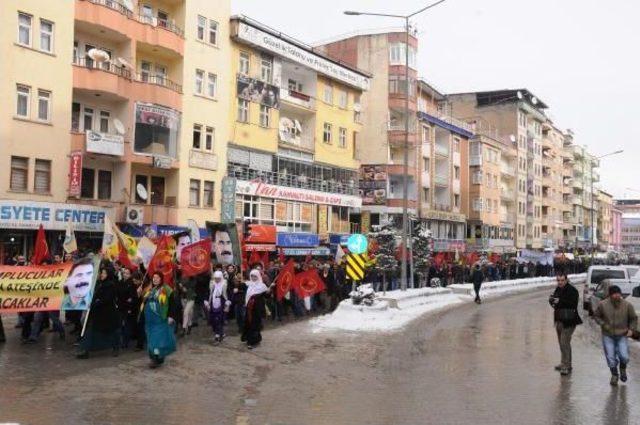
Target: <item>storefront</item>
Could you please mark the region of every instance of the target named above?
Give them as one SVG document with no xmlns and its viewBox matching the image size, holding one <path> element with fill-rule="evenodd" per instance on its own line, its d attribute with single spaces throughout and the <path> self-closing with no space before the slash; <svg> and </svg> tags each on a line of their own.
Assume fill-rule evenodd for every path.
<svg viewBox="0 0 640 425">
<path fill-rule="evenodd" d="M 33 249 L 37 230 L 42 223 L 45 232 L 51 253 L 62 253 L 62 244 L 64 240 L 64 234 L 69 223 L 76 234 L 79 249 L 93 249 L 93 240 L 97 238 L 101 240 L 105 217 L 108 216 L 113 219 L 113 209 L 78 204 L 60 203 L 50 203 L 30 201 L 0 200 L 0 261 L 4 262 L 15 255 L 22 255 L 29 256 Z"/>
</svg>

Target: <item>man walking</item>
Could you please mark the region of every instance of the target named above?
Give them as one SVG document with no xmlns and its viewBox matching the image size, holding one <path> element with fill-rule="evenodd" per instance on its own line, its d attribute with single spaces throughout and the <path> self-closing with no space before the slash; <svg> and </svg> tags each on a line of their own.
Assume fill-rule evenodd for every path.
<svg viewBox="0 0 640 425">
<path fill-rule="evenodd" d="M 577 325 L 579 325 L 583 323 L 578 314 L 579 293 L 577 289 L 569 283 L 566 273 L 557 274 L 557 286 L 552 295 L 550 296 L 549 301 L 554 310 L 554 323 L 558 338 L 559 345 L 561 353 L 561 363 L 554 368 L 564 376 L 569 375 L 572 371 L 572 360 L 571 339 Z"/>
<path fill-rule="evenodd" d="M 637 325 L 638 319 L 634 308 L 630 303 L 623 299 L 620 287 L 613 285 L 609 289 L 609 296 L 599 303 L 594 315 L 596 321 L 601 327 L 603 345 L 607 363 L 612 375 L 610 382 L 611 385 L 616 386 L 619 378 L 622 382 L 627 382 L 627 375 L 626 371 L 629 360 L 629 353 L 627 337 L 632 335 L 634 330 L 637 330 Z"/>
<path fill-rule="evenodd" d="M 479 295 L 482 283 L 483 283 L 484 277 L 480 264 L 476 264 L 476 265 L 472 274 L 472 280 L 475 293 L 475 300 L 474 300 L 477 304 L 481 304 L 481 300 Z"/>
</svg>

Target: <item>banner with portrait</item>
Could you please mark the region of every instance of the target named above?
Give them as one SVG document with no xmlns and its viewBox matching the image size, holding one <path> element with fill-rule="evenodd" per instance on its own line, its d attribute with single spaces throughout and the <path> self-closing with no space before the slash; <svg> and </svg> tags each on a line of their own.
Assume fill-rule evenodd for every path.
<svg viewBox="0 0 640 425">
<path fill-rule="evenodd" d="M 38 311 L 59 310 L 64 298 L 63 286 L 68 277 L 72 266 L 71 262 L 62 264 L 34 266 L 0 266 L 0 312 L 4 313 L 33 312 Z"/>
<path fill-rule="evenodd" d="M 64 296 L 59 310 L 88 310 L 91 304 L 94 291 L 99 272 L 100 261 L 100 257 L 97 256 L 93 258 L 86 257 L 72 264 L 69 274 L 63 286 Z"/>
<path fill-rule="evenodd" d="M 242 99 L 261 104 L 270 108 L 279 109 L 280 96 L 279 87 L 272 85 L 260 80 L 241 75 L 238 75 L 237 80 L 237 96 Z"/>
<path fill-rule="evenodd" d="M 385 205 L 387 198 L 387 186 L 388 174 L 384 165 L 366 165 L 361 167 L 361 177 L 359 183 L 359 191 L 363 206 L 364 205 Z"/>
<path fill-rule="evenodd" d="M 234 223 L 220 223 L 207 221 L 206 226 L 211 238 L 211 246 L 212 258 L 215 264 L 219 264 L 226 265 L 231 264 L 240 265 L 242 261 L 242 256 L 240 244 L 240 238 L 238 232 L 238 226 Z"/>
</svg>

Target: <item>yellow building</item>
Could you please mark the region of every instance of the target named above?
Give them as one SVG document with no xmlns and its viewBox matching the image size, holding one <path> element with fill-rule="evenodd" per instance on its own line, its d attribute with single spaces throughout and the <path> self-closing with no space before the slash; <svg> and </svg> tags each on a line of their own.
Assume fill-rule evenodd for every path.
<svg viewBox="0 0 640 425">
<path fill-rule="evenodd" d="M 104 215 L 110 215 L 114 221 L 135 226 L 153 223 L 172 226 L 183 225 L 191 218 L 203 225 L 205 220 L 217 220 L 220 214 L 217 196 L 223 174 L 226 142 L 229 138 L 227 120 L 229 100 L 226 84 L 229 79 L 229 0 L 153 0 L 143 1 L 67 0 L 45 1 L 3 1 L 0 10 L 5 24 L 0 35 L 5 60 L 0 62 L 0 70 L 6 77 L 0 86 L 2 162 L 0 181 L 0 208 L 8 208 L 0 218 L 0 228 L 13 228 L 12 232 L 3 232 L 0 248 L 6 251 L 26 251 L 30 246 L 36 221 L 31 210 L 18 209 L 21 200 L 27 200 L 49 218 L 42 220 L 55 249 L 69 219 L 79 233 L 80 245 L 99 246 Z"/>
<path fill-rule="evenodd" d="M 292 238 L 280 245 L 290 249 L 317 247 L 317 242 L 331 239 L 331 234 L 349 234 L 352 230 L 349 220 L 350 212 L 362 205 L 357 186 L 359 163 L 356 157 L 356 147 L 358 142 L 360 94 L 369 87 L 369 75 L 317 53 L 308 46 L 246 17 L 239 16 L 231 18 L 231 67 L 232 79 L 229 124 L 231 130 L 227 152 L 228 176 L 235 185 L 235 216 L 224 218 L 228 220 L 238 219 L 276 227 L 278 234 L 307 233 L 314 235 L 305 240 Z M 315 249 L 314 253 L 323 253 L 323 249 Z M 272 249 L 271 245 L 260 249 Z"/>
</svg>

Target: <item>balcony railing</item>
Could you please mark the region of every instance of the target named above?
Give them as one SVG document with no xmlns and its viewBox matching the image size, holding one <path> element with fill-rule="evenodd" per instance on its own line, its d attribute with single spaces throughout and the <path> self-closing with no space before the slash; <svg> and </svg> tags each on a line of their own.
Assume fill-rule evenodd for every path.
<svg viewBox="0 0 640 425">
<path fill-rule="evenodd" d="M 471 155 L 469 158 L 469 165 L 472 166 L 481 166 L 482 164 L 482 155 Z"/>
<path fill-rule="evenodd" d="M 309 95 L 299 92 L 292 90 L 285 89 L 281 90 L 281 100 L 287 101 L 296 105 L 301 106 L 308 109 L 315 109 L 315 104 L 314 99 Z"/>
<path fill-rule="evenodd" d="M 114 64 L 109 61 L 103 62 L 98 62 L 86 57 L 76 57 L 73 63 L 78 66 L 105 71 L 122 77 L 124 78 L 131 79 L 131 72 L 126 68 L 122 66 L 118 66 Z"/>
<path fill-rule="evenodd" d="M 182 85 L 176 83 L 164 76 L 160 75 L 154 75 L 143 73 L 139 73 L 137 76 L 137 81 L 156 85 L 164 87 L 178 93 L 182 93 Z"/>
<path fill-rule="evenodd" d="M 357 195 L 358 189 L 356 181 L 342 182 L 312 178 L 302 175 L 298 176 L 285 173 L 279 173 L 271 171 L 265 171 L 253 169 L 245 166 L 235 165 L 229 165 L 227 175 L 238 179 L 247 181 L 257 179 L 262 179 L 265 183 L 282 186 L 314 190 L 322 192 L 352 195 Z"/>
<path fill-rule="evenodd" d="M 153 16 L 136 14 L 119 0 L 89 0 L 90 3 L 106 7 L 115 11 L 125 16 L 130 19 L 135 19 L 142 23 L 165 29 L 176 34 L 181 37 L 184 37 L 184 30 L 168 20 L 163 20 Z"/>
</svg>

